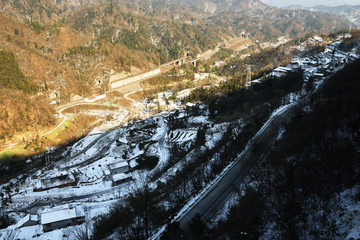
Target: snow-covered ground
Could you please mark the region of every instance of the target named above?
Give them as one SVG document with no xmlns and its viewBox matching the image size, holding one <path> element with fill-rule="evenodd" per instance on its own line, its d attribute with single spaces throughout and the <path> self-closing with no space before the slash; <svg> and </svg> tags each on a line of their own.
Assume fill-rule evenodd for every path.
<svg viewBox="0 0 360 240">
<path fill-rule="evenodd" d="M 25 216 L 23 211 L 30 212 L 35 215 L 58 208 L 67 204 L 76 204 L 91 207 L 91 215 L 87 222 L 97 216 L 108 212 L 110 206 L 120 199 L 124 198 L 132 191 L 146 182 L 151 171 L 131 169 L 139 164 L 135 160 L 142 154 L 159 157 L 159 162 L 155 169 L 162 168 L 169 161 L 169 144 L 177 144 L 185 148 L 190 146 L 196 140 L 197 127 L 190 127 L 210 123 L 206 117 L 189 117 L 189 128 L 172 132 L 172 140 L 169 135 L 170 131 L 166 119 L 175 112 L 159 114 L 151 120 L 136 122 L 125 127 L 108 131 L 104 131 L 100 128 L 95 129 L 82 139 L 67 149 L 64 155 L 67 160 L 56 163 L 56 167 L 42 169 L 29 176 L 20 176 L 12 181 L 11 198 L 12 202 L 7 205 L 4 210 L 11 213 L 11 217 L 20 223 Z M 41 223 L 34 226 L 18 228 L 16 224 L 0 231 L 0 239 L 9 239 L 11 234 L 21 239 L 25 239 L 29 236 L 34 239 L 72 239 L 71 233 L 78 227 L 69 227 L 48 232 L 43 232 Z M 113 185 L 111 179 L 107 179 L 106 172 L 109 172 L 109 165 L 119 162 L 129 162 L 130 171 L 124 175 L 130 176 L 131 181 Z M 69 174 L 77 179 L 74 186 L 68 186 L 56 187 L 41 191 L 43 179 L 59 178 Z M 215 124 L 212 128 L 211 135 L 206 136 L 213 145 L 221 136 L 223 128 Z M 181 165 L 178 165 L 168 171 L 169 175 Z M 181 118 L 185 116 L 181 111 L 177 116 Z M 0 187 L 8 186 L 7 183 Z"/>
<path fill-rule="evenodd" d="M 360 186 L 358 186 L 351 188 L 353 189 L 348 189 L 344 191 L 340 194 L 340 199 L 338 196 L 334 197 L 340 206 L 339 212 L 337 212 L 338 216 L 334 216 L 339 227 L 339 232 L 346 235 L 345 240 L 356 239 L 360 239 Z"/>
</svg>

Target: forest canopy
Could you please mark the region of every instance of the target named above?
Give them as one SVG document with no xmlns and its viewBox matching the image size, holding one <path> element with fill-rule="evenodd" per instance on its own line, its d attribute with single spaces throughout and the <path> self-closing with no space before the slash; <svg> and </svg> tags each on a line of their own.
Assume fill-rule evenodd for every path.
<svg viewBox="0 0 360 240">
<path fill-rule="evenodd" d="M 18 63 L 15 58 L 14 53 L 10 51 L 0 51 L 0 84 L 1 88 L 11 89 L 16 90 L 20 90 L 28 93 L 33 92 L 36 90 L 36 86 L 29 81 L 25 76 L 19 67 Z"/>
</svg>

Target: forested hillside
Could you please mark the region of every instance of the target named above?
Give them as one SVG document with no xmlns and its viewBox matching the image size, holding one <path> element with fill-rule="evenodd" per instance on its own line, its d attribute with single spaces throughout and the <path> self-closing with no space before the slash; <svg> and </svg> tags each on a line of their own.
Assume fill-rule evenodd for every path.
<svg viewBox="0 0 360 240">
<path fill-rule="evenodd" d="M 18 63 L 15 59 L 14 53 L 9 51 L 0 51 L 0 84 L 3 88 L 10 89 L 14 89 L 23 91 L 27 93 L 34 92 L 36 91 L 36 86 L 31 83 L 24 75 L 22 71 L 20 69 Z"/>
<path fill-rule="evenodd" d="M 351 228 L 348 221 L 338 217 L 344 215 L 347 210 L 343 209 L 340 194 L 345 190 L 359 187 L 360 171 L 360 137 L 360 113 L 358 107 L 360 103 L 358 92 L 360 88 L 360 61 L 358 60 L 336 74 L 324 83 L 320 90 L 313 94 L 309 100 L 298 107 L 296 113 L 273 146 L 264 156 L 260 165 L 252 172 L 250 180 L 252 187 L 248 187 L 236 206 L 231 209 L 226 220 L 220 221 L 213 230 L 203 230 L 204 237 L 239 239 L 253 239 L 261 236 L 265 238 L 296 239 L 303 239 L 308 237 L 316 239 L 343 239 L 347 236 L 343 234 Z M 358 201 L 358 195 L 354 201 Z"/>
</svg>

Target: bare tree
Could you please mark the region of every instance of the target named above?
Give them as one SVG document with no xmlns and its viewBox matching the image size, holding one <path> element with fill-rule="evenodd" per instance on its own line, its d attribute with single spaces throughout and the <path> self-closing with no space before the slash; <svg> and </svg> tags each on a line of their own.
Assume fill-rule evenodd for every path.
<svg viewBox="0 0 360 240">
<path fill-rule="evenodd" d="M 91 238 L 91 225 L 89 221 L 87 221 L 81 225 L 77 226 L 73 229 L 72 228 L 71 235 L 77 240 L 90 240 Z"/>
<path fill-rule="evenodd" d="M 9 240 L 13 240 L 17 239 L 17 237 L 18 233 L 14 230 L 10 230 L 6 231 L 6 232 L 3 239 Z"/>
<path fill-rule="evenodd" d="M 92 228 L 90 212 L 90 208 L 88 207 L 84 207 L 85 218 L 85 222 L 82 224 L 75 227 L 70 230 L 67 230 L 66 235 L 73 236 L 74 239 L 79 240 L 90 240 L 92 236 L 93 229 Z"/>
</svg>

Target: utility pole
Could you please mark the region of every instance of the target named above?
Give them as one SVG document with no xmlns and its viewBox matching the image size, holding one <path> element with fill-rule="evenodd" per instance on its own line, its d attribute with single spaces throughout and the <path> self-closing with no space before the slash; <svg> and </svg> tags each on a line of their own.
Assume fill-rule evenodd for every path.
<svg viewBox="0 0 360 240">
<path fill-rule="evenodd" d="M 46 168 L 50 166 L 50 159 L 48 154 L 47 153 L 46 151 L 44 154 Z"/>
<path fill-rule="evenodd" d="M 61 104 L 61 87 L 59 86 L 57 87 L 58 93 L 58 100 L 60 106 Z"/>
<path fill-rule="evenodd" d="M 246 88 L 251 86 L 251 67 L 254 65 L 246 65 L 247 67 L 247 74 L 245 86 Z"/>
<path fill-rule="evenodd" d="M 61 104 L 61 88 L 67 89 L 66 88 L 66 83 L 65 79 L 63 79 L 62 75 L 58 81 L 57 79 L 57 91 L 58 91 L 57 95 L 59 103 L 60 106 Z"/>
<path fill-rule="evenodd" d="M 107 98 L 106 93 L 106 88 L 105 79 L 104 78 L 102 82 L 104 89 L 105 101 L 105 103 Z"/>
</svg>

